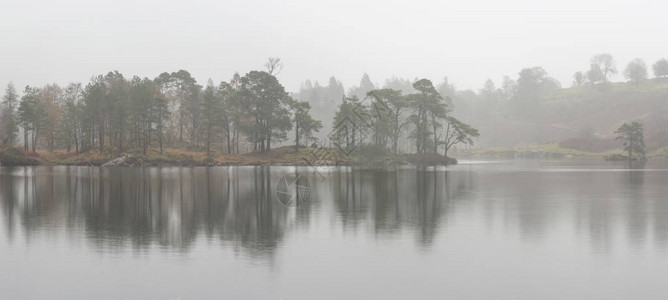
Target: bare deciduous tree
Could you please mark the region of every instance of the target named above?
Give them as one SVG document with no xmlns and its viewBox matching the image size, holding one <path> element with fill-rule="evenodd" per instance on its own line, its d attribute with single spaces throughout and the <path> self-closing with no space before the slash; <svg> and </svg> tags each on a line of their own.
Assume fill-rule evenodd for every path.
<svg viewBox="0 0 668 300">
<path fill-rule="evenodd" d="M 284 66 L 279 57 L 270 57 L 269 59 L 268 57 L 268 62 L 264 65 L 270 75 L 274 75 L 275 76 L 279 74 Z"/>
</svg>

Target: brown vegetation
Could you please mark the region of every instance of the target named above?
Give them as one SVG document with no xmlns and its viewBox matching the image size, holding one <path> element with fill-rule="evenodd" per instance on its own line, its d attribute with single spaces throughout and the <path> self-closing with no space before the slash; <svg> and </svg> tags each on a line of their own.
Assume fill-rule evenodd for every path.
<svg viewBox="0 0 668 300">
<path fill-rule="evenodd" d="M 133 151 L 120 154 L 116 152 L 100 152 L 96 150 L 92 150 L 76 155 L 72 152 L 58 151 L 47 151 L 25 152 L 18 147 L 0 146 L 0 166 L 46 165 L 70 165 L 101 166 L 106 163 L 115 166 L 211 166 L 234 165 L 326 165 L 330 166 L 345 165 L 394 164 L 435 164 L 442 165 L 456 163 L 456 160 L 439 155 L 424 155 L 410 154 L 386 156 L 382 156 L 372 159 L 344 155 L 336 148 L 319 148 L 301 147 L 297 153 L 293 145 L 278 148 L 265 152 L 255 152 L 243 154 L 215 154 L 207 156 L 205 152 L 199 152 L 182 149 L 165 149 L 161 156 L 158 149 L 148 149 L 146 156 L 139 151 Z"/>
</svg>

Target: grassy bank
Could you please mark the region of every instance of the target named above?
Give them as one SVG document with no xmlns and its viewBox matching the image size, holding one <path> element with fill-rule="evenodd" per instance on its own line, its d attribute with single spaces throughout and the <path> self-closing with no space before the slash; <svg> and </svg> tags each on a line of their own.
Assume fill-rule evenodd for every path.
<svg viewBox="0 0 668 300">
<path fill-rule="evenodd" d="M 459 156 L 466 158 L 506 159 L 523 158 L 541 158 L 564 159 L 603 159 L 615 155 L 627 155 L 621 148 L 601 150 L 603 151 L 587 151 L 565 147 L 559 143 L 550 143 L 548 144 L 528 145 L 515 147 L 485 148 L 473 149 L 458 153 Z M 668 149 L 660 148 L 647 152 L 647 158 L 668 158 Z"/>
<path fill-rule="evenodd" d="M 201 166 L 250 165 L 363 165 L 412 164 L 435 164 L 442 165 L 456 163 L 456 160 L 439 155 L 418 155 L 412 154 L 369 156 L 346 155 L 334 148 L 316 148 L 302 147 L 297 152 L 293 146 L 280 147 L 266 152 L 255 152 L 243 154 L 215 154 L 207 156 L 205 152 L 190 151 L 183 149 L 165 149 L 161 155 L 157 149 L 148 150 L 146 156 L 139 151 L 130 151 L 122 153 L 115 151 L 105 151 L 91 150 L 77 155 L 73 152 L 59 150 L 51 151 L 39 150 L 35 152 L 25 152 L 19 147 L 0 146 L 0 165 L 5 166 L 46 165 L 68 165 L 91 166 L 113 165 L 118 166 Z"/>
</svg>

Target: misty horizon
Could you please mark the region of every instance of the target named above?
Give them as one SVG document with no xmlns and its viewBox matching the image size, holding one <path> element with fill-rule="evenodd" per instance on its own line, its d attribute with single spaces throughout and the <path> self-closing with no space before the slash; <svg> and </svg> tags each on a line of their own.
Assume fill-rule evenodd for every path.
<svg viewBox="0 0 668 300">
<path fill-rule="evenodd" d="M 615 3 L 571 1 L 550 4 L 515 1 L 503 4 L 485 0 L 446 4 L 428 1 L 409 4 L 374 1 L 359 3 L 324 2 L 316 10 L 299 1 L 276 3 L 264 1 L 224 3 L 201 1 L 163 5 L 153 1 L 116 1 L 89 3 L 85 1 L 10 1 L 0 13 L 3 36 L 0 82 L 3 86 L 12 81 L 18 88 L 56 83 L 63 86 L 70 82 L 86 82 L 92 76 L 114 70 L 122 73 L 152 78 L 165 71 L 188 70 L 201 84 L 212 78 L 213 82 L 228 81 L 232 74 L 261 69 L 267 57 L 281 57 L 285 67 L 278 77 L 289 92 L 296 92 L 306 80 L 323 84 L 333 75 L 348 88 L 357 85 L 362 74 L 367 73 L 375 85 L 384 85 L 383 80 L 395 77 L 408 79 L 427 78 L 439 83 L 445 76 L 459 90 L 478 90 L 488 78 L 499 84 L 504 76 L 516 77 L 520 69 L 541 66 L 564 87 L 569 86 L 574 72 L 588 70 L 590 56 L 607 52 L 614 56 L 619 69 L 638 56 L 649 65 L 666 56 L 664 45 L 656 39 L 668 25 L 668 20 L 661 18 L 661 8 L 629 1 Z M 624 78 L 619 73 L 612 81 Z"/>
</svg>

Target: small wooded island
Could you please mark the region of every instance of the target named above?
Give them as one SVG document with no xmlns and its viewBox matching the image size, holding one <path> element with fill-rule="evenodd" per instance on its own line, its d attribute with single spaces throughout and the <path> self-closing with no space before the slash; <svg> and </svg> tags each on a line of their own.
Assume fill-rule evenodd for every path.
<svg viewBox="0 0 668 300">
<path fill-rule="evenodd" d="M 54 84 L 39 88 L 27 86 L 20 98 L 11 82 L 7 87 L 2 104 L 0 163 L 4 165 L 86 165 L 153 166 L 171 165 L 186 166 L 242 165 L 328 165 L 421 163 L 446 165 L 457 162 L 447 157 L 448 151 L 456 144 L 472 145 L 479 131 L 451 116 L 452 107 L 448 98 L 441 95 L 429 79 L 420 79 L 412 83 L 412 93 L 405 93 L 396 89 L 365 89 L 362 93 L 340 94 L 326 110 L 332 125 L 323 133 L 323 123 L 312 116 L 310 100 L 287 93 L 275 75 L 281 68 L 280 59 L 270 58 L 266 65 L 266 71 L 251 71 L 244 75 L 234 74 L 232 80 L 215 85 L 210 79 L 204 88 L 187 71 L 165 72 L 153 79 L 135 77 L 128 79 L 116 71 L 93 77 L 88 84 L 73 83 L 64 88 Z M 399 142 L 409 145 L 409 151 L 399 149 Z M 293 142 L 293 146 L 274 147 Z"/>
</svg>

